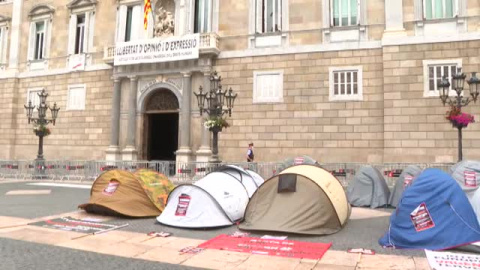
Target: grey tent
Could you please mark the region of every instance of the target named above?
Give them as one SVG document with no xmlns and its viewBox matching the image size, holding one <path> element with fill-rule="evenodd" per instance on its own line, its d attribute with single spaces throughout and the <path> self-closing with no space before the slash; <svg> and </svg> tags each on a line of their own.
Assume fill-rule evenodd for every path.
<svg viewBox="0 0 480 270">
<path fill-rule="evenodd" d="M 465 193 L 473 208 L 477 216 L 477 220 L 480 222 L 480 162 L 467 160 L 458 163 L 451 167 L 450 172 L 452 176 L 457 182 Z"/>
<path fill-rule="evenodd" d="M 308 156 L 304 155 L 301 156 L 293 157 L 285 159 L 282 165 L 283 165 L 283 168 L 287 168 L 296 165 L 319 165 L 317 161 L 314 159 Z"/>
<path fill-rule="evenodd" d="M 288 232 L 292 233 L 321 235 L 335 233 L 342 229 L 348 220 L 351 212 L 345 192 L 339 181 L 329 172 L 319 167 L 310 165 L 291 166 L 279 174 L 271 178 L 261 185 L 252 197 L 245 212 L 244 222 L 238 226 L 242 230 Z"/>
<path fill-rule="evenodd" d="M 480 162 L 478 161 L 465 160 L 465 161 L 460 162 L 451 167 L 450 172 L 452 176 L 462 188 L 464 191 L 469 192 L 477 190 L 480 185 Z"/>
<path fill-rule="evenodd" d="M 376 208 L 384 206 L 388 204 L 388 200 L 390 195 L 390 191 L 384 178 L 380 172 L 375 168 L 371 166 L 364 166 L 357 172 L 353 180 L 352 184 L 348 186 L 347 193 L 349 202 L 353 206 L 368 206 L 371 208 Z"/>
<path fill-rule="evenodd" d="M 415 165 L 410 165 L 404 169 L 398 178 L 392 191 L 389 198 L 388 204 L 392 206 L 397 207 L 398 204 L 401 198 L 402 194 L 406 187 L 408 187 L 416 176 L 421 173 L 422 169 L 419 166 Z"/>
</svg>

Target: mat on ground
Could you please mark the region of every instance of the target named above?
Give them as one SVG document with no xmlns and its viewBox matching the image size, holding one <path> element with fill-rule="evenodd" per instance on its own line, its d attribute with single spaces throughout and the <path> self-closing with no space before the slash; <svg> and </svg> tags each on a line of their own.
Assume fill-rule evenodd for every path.
<svg viewBox="0 0 480 270">
<path fill-rule="evenodd" d="M 61 218 L 50 219 L 28 224 L 31 225 L 60 230 L 77 232 L 89 234 L 97 234 L 117 229 L 127 226 L 129 224 L 114 224 L 106 222 L 98 222 L 90 221 L 68 217 L 59 217 Z"/>
<path fill-rule="evenodd" d="M 332 243 L 314 243 L 297 241 L 283 240 L 276 240 L 246 237 L 237 237 L 226 235 L 220 235 L 206 242 L 205 242 L 198 246 L 200 248 L 224 250 L 231 251 L 254 254 L 275 256 L 296 258 L 317 259 L 321 259 L 327 250 L 331 247 Z"/>
</svg>

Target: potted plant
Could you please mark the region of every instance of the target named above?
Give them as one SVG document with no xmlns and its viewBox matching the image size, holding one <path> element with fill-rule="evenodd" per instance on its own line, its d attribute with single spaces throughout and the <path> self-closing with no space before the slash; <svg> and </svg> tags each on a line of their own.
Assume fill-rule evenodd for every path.
<svg viewBox="0 0 480 270">
<path fill-rule="evenodd" d="M 468 126 L 469 122 L 470 123 L 476 122 L 474 120 L 474 116 L 470 114 L 461 112 L 461 109 L 455 106 L 452 106 L 451 108 L 447 113 L 446 119 L 450 121 L 451 122 L 453 127 L 460 128 L 460 129 Z"/>
<path fill-rule="evenodd" d="M 41 125 L 36 125 L 33 130 L 34 133 L 38 136 L 45 137 L 51 134 L 51 132 L 49 128 L 48 129 L 45 125 L 39 124 Z"/>
<path fill-rule="evenodd" d="M 219 132 L 220 131 L 224 128 L 228 128 L 230 126 L 226 119 L 221 117 L 222 116 L 213 116 L 208 118 L 207 118 L 204 124 L 204 126 L 205 128 L 210 130 L 211 131 L 215 131 L 215 130 Z"/>
</svg>

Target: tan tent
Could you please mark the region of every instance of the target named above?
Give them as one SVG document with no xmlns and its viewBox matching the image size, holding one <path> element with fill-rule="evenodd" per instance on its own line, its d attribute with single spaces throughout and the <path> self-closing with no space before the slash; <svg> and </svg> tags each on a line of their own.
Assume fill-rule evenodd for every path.
<svg viewBox="0 0 480 270">
<path fill-rule="evenodd" d="M 135 217 L 141 217 L 158 216 L 164 210 L 169 193 L 174 187 L 167 177 L 154 171 L 142 169 L 133 173 L 121 170 L 111 170 L 100 175 L 95 181 L 92 186 L 90 199 L 88 203 L 78 206 L 88 212 L 106 215 L 121 215 Z"/>
<path fill-rule="evenodd" d="M 350 215 L 351 209 L 341 183 L 327 171 L 314 165 L 300 165 L 288 168 L 265 182 L 251 198 L 246 210 L 244 221 L 239 227 L 244 230 L 288 232 L 292 233 L 322 235 L 335 233 L 342 229 Z"/>
</svg>

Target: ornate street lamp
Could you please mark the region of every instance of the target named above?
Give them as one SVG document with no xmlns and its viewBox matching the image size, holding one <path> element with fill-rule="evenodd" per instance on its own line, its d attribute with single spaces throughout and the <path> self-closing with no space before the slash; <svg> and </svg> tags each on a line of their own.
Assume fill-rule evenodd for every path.
<svg viewBox="0 0 480 270">
<path fill-rule="evenodd" d="M 475 104 L 479 95 L 480 87 L 480 80 L 476 76 L 476 72 L 472 72 L 471 78 L 467 82 L 469 86 L 470 92 L 470 97 L 463 97 L 464 84 L 466 77 L 467 77 L 465 73 L 462 73 L 461 68 L 457 68 L 457 73 L 452 75 L 452 83 L 450 84 L 449 80 L 444 76 L 438 84 L 439 90 L 440 91 L 439 96 L 444 106 L 447 104 L 457 111 L 457 113 L 461 113 L 461 108 L 467 106 L 472 100 Z M 462 147 L 462 130 L 468 123 L 464 124 L 460 123 L 453 124 L 458 130 L 458 159 L 460 162 L 463 158 Z M 449 96 L 450 86 L 455 92 L 457 96 L 451 97 Z"/>
<path fill-rule="evenodd" d="M 210 75 L 210 90 L 207 92 L 203 92 L 203 88 L 199 86 L 199 93 L 193 92 L 197 98 L 197 101 L 201 116 L 205 112 L 206 112 L 210 121 L 214 121 L 215 123 L 208 127 L 213 134 L 213 145 L 211 162 L 220 163 L 218 155 L 218 133 L 222 131 L 224 125 L 222 116 L 227 113 L 230 117 L 234 105 L 234 101 L 238 94 L 233 94 L 233 90 L 231 88 L 228 90 L 223 90 L 221 83 L 221 76 L 218 76 L 216 71 Z"/>
<path fill-rule="evenodd" d="M 39 137 L 38 152 L 37 157 L 35 160 L 35 169 L 37 177 L 43 177 L 44 175 L 45 161 L 43 155 L 43 138 L 51 133 L 47 127 L 50 122 L 54 125 L 60 109 L 55 102 L 53 107 L 48 106 L 46 102 L 48 94 L 43 88 L 42 91 L 38 94 L 40 102 L 39 106 L 34 106 L 31 101 L 28 102 L 28 106 L 24 104 L 29 125 L 32 121 L 35 126 L 34 130 L 35 134 Z M 51 112 L 51 119 L 46 119 L 46 113 L 49 108 Z M 33 111 L 36 107 L 38 112 L 38 117 L 33 117 Z"/>
</svg>

